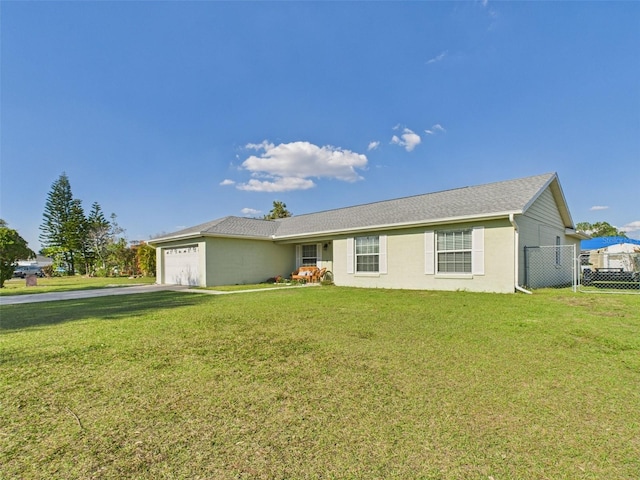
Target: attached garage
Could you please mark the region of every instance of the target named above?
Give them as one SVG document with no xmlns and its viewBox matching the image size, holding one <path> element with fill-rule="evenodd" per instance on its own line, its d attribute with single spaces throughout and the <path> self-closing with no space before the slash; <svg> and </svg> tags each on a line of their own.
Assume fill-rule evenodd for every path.
<svg viewBox="0 0 640 480">
<path fill-rule="evenodd" d="M 199 246 L 195 244 L 185 246 L 163 249 L 164 276 L 163 281 L 164 284 L 186 285 L 194 286 L 199 284 Z"/>
<path fill-rule="evenodd" d="M 158 282 L 164 284 L 198 286 L 202 287 L 235 284 L 258 283 L 277 275 L 288 275 L 295 267 L 295 246 L 291 244 L 275 244 L 273 236 L 277 230 L 278 222 L 267 220 L 233 217 L 227 217 L 186 229 L 163 238 L 157 238 L 149 242 L 156 246 L 157 274 Z"/>
</svg>

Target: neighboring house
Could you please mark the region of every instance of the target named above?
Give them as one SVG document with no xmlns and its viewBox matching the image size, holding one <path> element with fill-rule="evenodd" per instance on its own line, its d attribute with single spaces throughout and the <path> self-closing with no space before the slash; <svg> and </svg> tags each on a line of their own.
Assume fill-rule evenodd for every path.
<svg viewBox="0 0 640 480">
<path fill-rule="evenodd" d="M 616 237 L 599 237 L 581 241 L 581 263 L 584 268 L 596 269 L 605 268 L 621 268 L 626 271 L 637 271 L 640 264 L 640 240 L 637 240 L 624 237 L 614 236 Z"/>
<path fill-rule="evenodd" d="M 159 283 L 210 286 L 261 282 L 277 275 L 287 276 L 300 265 L 316 265 L 331 270 L 335 285 L 356 287 L 511 292 L 524 281 L 524 246 L 578 245 L 582 236 L 576 232 L 557 174 L 549 174 L 396 199 L 274 220 L 226 217 L 153 239 L 149 242 L 157 248 L 157 278 Z"/>
<path fill-rule="evenodd" d="M 20 260 L 16 263 L 20 266 L 30 266 L 34 265 L 40 267 L 40 268 L 52 265 L 53 263 L 53 259 L 39 254 L 37 254 L 35 258 L 27 260 Z"/>
</svg>

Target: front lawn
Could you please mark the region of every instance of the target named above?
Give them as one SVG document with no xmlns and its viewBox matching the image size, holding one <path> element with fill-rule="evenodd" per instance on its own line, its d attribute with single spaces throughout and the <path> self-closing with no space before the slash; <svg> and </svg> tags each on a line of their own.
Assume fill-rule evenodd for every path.
<svg viewBox="0 0 640 480">
<path fill-rule="evenodd" d="M 221 296 L 166 292 L 1 307 L 0 334 L 0 478 L 270 479 L 275 478 L 594 479 L 637 479 L 640 464 L 640 296 L 589 295 L 550 291 L 519 295 L 374 290 L 328 287 L 287 289 Z"/>
</svg>

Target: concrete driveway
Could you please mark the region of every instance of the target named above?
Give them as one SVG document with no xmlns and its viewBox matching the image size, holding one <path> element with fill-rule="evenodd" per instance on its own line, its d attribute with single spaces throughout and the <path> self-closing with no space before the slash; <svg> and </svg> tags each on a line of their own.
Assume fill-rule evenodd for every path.
<svg viewBox="0 0 640 480">
<path fill-rule="evenodd" d="M 320 284 L 313 284 L 267 288 L 227 291 L 206 290 L 190 288 L 189 286 L 171 285 L 143 285 L 120 287 L 110 287 L 95 289 L 45 293 L 8 296 L 0 296 L 0 306 L 41 302 L 111 296 L 117 295 L 136 294 L 161 291 L 170 291 L 216 295 L 223 295 L 259 292 L 297 288 L 303 288 L 320 286 Z"/>
<path fill-rule="evenodd" d="M 118 295 L 135 294 L 160 291 L 183 291 L 189 288 L 185 286 L 171 285 L 139 285 L 123 287 L 111 287 L 95 289 L 70 291 L 6 296 L 0 296 L 0 306 L 5 305 L 23 304 L 27 303 L 42 302 L 99 297 Z"/>
</svg>

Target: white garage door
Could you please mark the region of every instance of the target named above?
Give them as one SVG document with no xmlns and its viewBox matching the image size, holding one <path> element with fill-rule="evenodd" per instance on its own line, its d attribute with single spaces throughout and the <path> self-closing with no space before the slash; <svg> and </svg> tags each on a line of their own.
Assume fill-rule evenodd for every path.
<svg viewBox="0 0 640 480">
<path fill-rule="evenodd" d="M 199 249 L 198 245 L 183 246 L 185 247 L 169 248 L 164 250 L 164 284 L 190 285 L 199 285 L 198 267 L 199 263 Z"/>
</svg>

